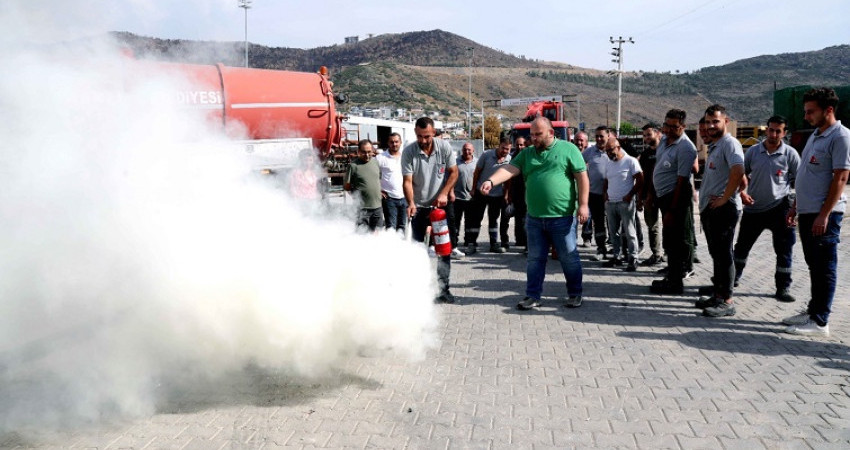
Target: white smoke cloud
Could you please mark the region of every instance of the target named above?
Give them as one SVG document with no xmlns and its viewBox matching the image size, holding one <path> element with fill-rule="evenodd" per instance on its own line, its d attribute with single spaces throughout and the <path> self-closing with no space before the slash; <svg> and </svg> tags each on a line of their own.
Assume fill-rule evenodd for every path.
<svg viewBox="0 0 850 450">
<path fill-rule="evenodd" d="M 322 376 L 333 370 L 341 357 L 359 349 L 391 350 L 416 359 L 435 344 L 434 272 L 422 248 L 402 241 L 394 234 L 358 235 L 351 221 L 311 218 L 281 191 L 257 181 L 236 149 L 202 119 L 166 101 L 183 81 L 140 75 L 134 64 L 108 45 L 88 44 L 85 49 L 8 47 L 0 54 L 6 68 L 0 78 L 0 262 L 0 430 L 155 413 L 159 383 L 191 385 L 193 377 L 217 377 L 253 365 L 297 376 Z"/>
</svg>

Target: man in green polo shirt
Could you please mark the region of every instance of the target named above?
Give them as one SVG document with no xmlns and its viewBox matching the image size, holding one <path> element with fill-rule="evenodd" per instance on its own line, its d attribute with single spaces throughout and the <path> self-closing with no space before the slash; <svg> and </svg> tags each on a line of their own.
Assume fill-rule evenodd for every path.
<svg viewBox="0 0 850 450">
<path fill-rule="evenodd" d="M 554 245 L 567 283 L 568 299 L 565 306 L 574 308 L 582 305 L 582 269 L 576 242 L 576 223 L 574 213 L 578 218 L 578 223 L 584 223 L 589 216 L 588 203 L 589 182 L 584 161 L 578 149 L 574 144 L 555 138 L 551 123 L 548 119 L 540 117 L 532 121 L 531 130 L 532 145 L 516 155 L 509 165 L 501 167 L 487 180 L 481 183 L 480 189 L 485 195 L 496 185 L 500 184 L 521 173 L 526 185 L 528 250 L 526 297 L 516 307 L 522 311 L 539 307 L 549 247 Z"/>
</svg>

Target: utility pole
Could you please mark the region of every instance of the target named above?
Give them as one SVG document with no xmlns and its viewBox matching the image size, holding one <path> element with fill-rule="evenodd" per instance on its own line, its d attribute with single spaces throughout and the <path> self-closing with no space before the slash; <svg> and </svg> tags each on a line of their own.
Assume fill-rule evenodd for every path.
<svg viewBox="0 0 850 450">
<path fill-rule="evenodd" d="M 245 34 L 244 43 L 245 48 L 244 51 L 244 62 L 246 69 L 249 65 L 248 54 L 248 20 L 247 18 L 248 10 L 251 6 L 252 0 L 238 0 L 238 7 L 243 8 L 244 10 L 244 25 Z"/>
<path fill-rule="evenodd" d="M 474 47 L 468 47 L 470 54 L 469 66 L 468 81 L 469 90 L 468 97 L 467 123 L 468 133 L 468 138 L 471 139 L 472 137 L 472 123 L 471 119 L 472 109 L 471 93 L 472 75 L 472 68 L 474 56 Z M 483 128 L 482 131 L 483 134 Z"/>
<path fill-rule="evenodd" d="M 617 73 L 618 75 L 618 85 L 617 108 L 616 133 L 619 137 L 620 130 L 621 118 L 622 80 L 623 67 L 622 46 L 625 43 L 634 43 L 632 38 L 625 39 L 621 36 L 617 39 L 609 38 L 611 44 L 617 44 L 617 47 L 613 47 L 613 52 L 610 53 L 616 57 L 611 61 L 618 63 Z"/>
</svg>

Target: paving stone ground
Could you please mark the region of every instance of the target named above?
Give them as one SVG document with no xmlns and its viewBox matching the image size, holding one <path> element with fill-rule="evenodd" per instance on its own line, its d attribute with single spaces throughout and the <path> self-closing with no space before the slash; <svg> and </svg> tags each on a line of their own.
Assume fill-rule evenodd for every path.
<svg viewBox="0 0 850 450">
<path fill-rule="evenodd" d="M 850 448 L 850 305 L 846 299 L 850 293 L 850 226 L 843 224 L 838 283 L 829 339 L 813 339 L 782 334 L 781 318 L 796 313 L 808 301 L 809 279 L 799 242 L 795 248 L 793 294 L 800 300 L 792 305 L 773 300 L 773 252 L 767 234 L 756 243 L 741 285 L 736 292 L 737 316 L 718 319 L 705 318 L 692 306 L 698 286 L 708 284 L 711 264 L 702 233 L 698 250 L 702 259 L 683 296 L 656 296 L 647 291 L 655 271 L 643 268 L 631 275 L 589 260 L 591 249 L 583 249 L 585 305 L 577 309 L 563 309 L 564 280 L 555 261 L 549 263 L 542 308 L 524 313 L 513 308 L 525 289 L 525 258 L 516 250 L 500 255 L 484 252 L 453 263 L 452 284 L 459 303 L 441 306 L 440 346 L 417 363 L 374 352 L 352 356 L 336 374 L 319 380 L 294 380 L 281 374 L 250 367 L 226 380 L 204 384 L 171 399 L 150 417 L 109 422 L 63 430 L 32 430 L 0 434 L 0 448 L 44 447 L 186 449 L 250 448 L 277 449 L 343 448 L 476 449 L 504 448 L 793 449 Z"/>
</svg>

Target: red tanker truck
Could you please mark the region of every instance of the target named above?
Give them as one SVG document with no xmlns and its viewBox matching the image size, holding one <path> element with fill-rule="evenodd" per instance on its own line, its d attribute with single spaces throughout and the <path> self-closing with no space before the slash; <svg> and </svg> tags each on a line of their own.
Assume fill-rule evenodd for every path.
<svg viewBox="0 0 850 450">
<path fill-rule="evenodd" d="M 342 116 L 336 111 L 336 103 L 345 101 L 344 96 L 334 95 L 325 66 L 315 73 L 235 67 L 158 62 L 143 62 L 153 71 L 182 78 L 188 83 L 177 95 L 180 104 L 208 111 L 209 119 L 220 125 L 226 133 L 241 145 L 255 168 L 270 171 L 293 166 L 299 152 L 306 148 L 315 149 L 323 161 L 342 147 Z"/>
</svg>

